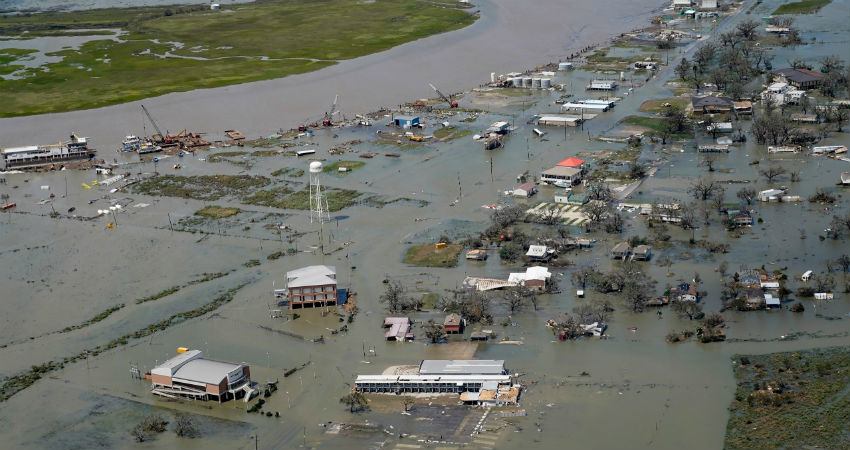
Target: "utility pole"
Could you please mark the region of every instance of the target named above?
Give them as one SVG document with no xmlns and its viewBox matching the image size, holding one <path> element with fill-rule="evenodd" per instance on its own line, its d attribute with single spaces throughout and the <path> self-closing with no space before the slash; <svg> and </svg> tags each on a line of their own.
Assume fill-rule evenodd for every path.
<svg viewBox="0 0 850 450">
<path fill-rule="evenodd" d="M 167 214 L 169 222 L 170 231 L 174 232 L 173 231 L 173 224 L 170 216 L 170 212 L 168 213 Z"/>
<path fill-rule="evenodd" d="M 494 182 L 493 165 L 493 159 L 491 154 L 490 161 L 490 168 L 491 182 Z"/>
</svg>

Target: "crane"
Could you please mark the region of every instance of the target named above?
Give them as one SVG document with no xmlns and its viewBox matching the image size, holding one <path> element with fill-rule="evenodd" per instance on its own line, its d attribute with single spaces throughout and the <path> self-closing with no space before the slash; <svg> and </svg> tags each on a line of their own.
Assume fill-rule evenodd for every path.
<svg viewBox="0 0 850 450">
<path fill-rule="evenodd" d="M 163 134 L 155 121 L 152 116 L 144 105 L 140 105 L 142 109 L 153 126 L 158 134 L 151 136 L 155 138 L 158 136 L 159 139 L 156 140 L 159 142 L 166 142 L 171 141 Z"/>
<path fill-rule="evenodd" d="M 329 112 L 325 114 L 325 116 L 323 122 L 322 121 L 323 126 L 332 126 L 332 119 L 333 115 L 336 111 L 338 100 L 339 95 L 337 94 L 334 99 L 334 101 L 331 107 Z"/>
<path fill-rule="evenodd" d="M 458 106 L 458 102 L 452 100 L 437 89 L 434 85 L 429 83 L 430 87 L 446 102 L 449 104 L 450 108 L 457 108 Z"/>
</svg>

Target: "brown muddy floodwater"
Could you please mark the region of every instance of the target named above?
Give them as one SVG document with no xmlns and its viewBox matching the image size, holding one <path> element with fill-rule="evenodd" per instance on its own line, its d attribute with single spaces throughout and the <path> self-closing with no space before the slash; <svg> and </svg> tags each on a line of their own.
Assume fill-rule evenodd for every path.
<svg viewBox="0 0 850 450">
<path fill-rule="evenodd" d="M 357 190 L 384 200 L 407 199 L 379 207 L 373 202 L 336 211 L 324 229 L 326 255 L 317 252 L 318 230 L 305 213 L 243 204 L 229 197 L 210 202 L 80 187 L 100 177 L 91 170 L 6 175 L 0 191 L 18 204 L 13 213 L 0 213 L 0 262 L 4 268 L 0 313 L 0 376 L 14 375 L 34 365 L 76 354 L 179 313 L 206 304 L 226 290 L 244 285 L 231 301 L 214 312 L 66 366 L 0 404 L 0 422 L 5 448 L 62 449 L 80 448 L 231 449 L 350 448 L 427 448 L 420 439 L 440 440 L 440 448 L 721 448 L 734 388 L 730 358 L 737 353 L 760 353 L 849 344 L 850 298 L 839 293 L 831 303 L 804 300 L 806 311 L 726 312 L 728 342 L 666 344 L 666 333 L 696 326 L 671 312 L 634 314 L 612 296 L 616 309 L 605 340 L 558 342 L 544 325 L 546 319 L 603 295 L 591 292 L 586 300 L 575 298 L 568 269 L 553 269 L 563 293 L 540 296 L 537 309 L 520 310 L 502 327 L 505 308 L 496 306 L 498 340 L 469 349 L 462 344 L 426 345 L 420 328 L 415 343 L 383 342 L 384 307 L 378 301 L 387 278 L 403 283 L 409 292 L 448 295 L 468 275 L 503 277 L 519 267 L 500 263 L 495 251 L 486 263 L 461 261 L 454 269 L 413 268 L 401 262 L 408 243 L 427 243 L 444 232 L 460 238 L 487 227 L 490 203 L 515 201 L 501 196 L 524 170 L 535 173 L 577 153 L 624 149 L 624 145 L 586 139 L 610 133 L 619 119 L 633 113 L 643 100 L 671 96 L 663 74 L 636 89 L 614 109 L 587 122 L 583 130 L 550 128 L 544 139 L 535 138 L 528 117 L 552 110 L 559 93 L 541 92 L 486 104 L 488 112 L 466 122 L 466 112 L 440 118 L 425 116 L 429 135 L 443 119 L 476 133 L 498 120 L 511 120 L 517 128 L 502 149 L 486 153 L 470 136 L 447 142 L 402 146 L 376 142 L 375 130 L 388 130 L 379 119 L 372 127 L 325 128 L 302 140 L 327 162 L 353 160 L 367 163 L 347 175 L 323 174 L 324 185 Z M 563 54 L 585 39 L 598 40 L 614 32 L 644 25 L 651 2 L 541 2 L 539 6 L 503 1 L 481 3 L 482 20 L 465 30 L 424 40 L 302 77 L 170 96 L 147 102 L 162 120 L 192 128 L 237 127 L 255 136 L 315 113 L 338 91 L 350 113 L 428 93 L 427 81 L 459 89 L 491 72 L 523 68 Z M 823 186 L 842 196 L 829 210 L 808 203 L 755 205 L 759 223 L 739 238 L 729 238 L 717 223 L 692 231 L 671 230 L 673 245 L 654 251 L 654 260 L 643 264 L 662 292 L 665 284 L 702 275 L 705 311 L 716 312 L 721 307 L 718 263 L 727 260 L 731 272 L 742 266 L 783 269 L 791 278 L 808 270 L 825 271 L 824 261 L 849 252 L 848 240 L 819 240 L 833 214 L 848 211 L 848 191 L 833 186 L 848 162 L 802 155 L 770 156 L 764 147 L 748 142 L 719 157 L 717 179 L 747 180 L 758 190 L 767 188 L 750 162 L 755 159 L 800 169 L 802 180 L 788 187 L 804 199 Z M 454 398 L 425 399 L 407 416 L 398 397 L 374 397 L 367 412 L 352 415 L 339 403 L 357 374 L 378 374 L 388 366 L 473 353 L 476 358 L 501 359 L 530 384 L 519 401 L 529 416 L 507 423 L 481 408 L 458 408 Z M 279 388 L 262 410 L 280 413 L 280 418 L 246 414 L 243 401 L 173 403 L 151 396 L 148 383 L 130 378 L 131 364 L 145 370 L 172 356 L 178 346 L 201 349 L 211 358 L 249 363 L 254 381 L 280 380 Z M 117 158 L 132 179 L 152 176 L 152 161 L 110 152 L 123 134 L 139 131 L 136 103 L 97 110 L 0 121 L 0 134 L 17 144 L 52 140 L 44 131 L 76 129 L 94 138 L 106 160 Z M 288 270 L 311 264 L 335 264 L 341 284 L 355 291 L 359 312 L 347 333 L 330 334 L 342 325 L 337 315 L 307 310 L 296 320 L 270 318 L 271 292 Z M 630 195 L 629 202 L 685 200 L 688 183 L 705 173 L 692 146 L 679 153 L 674 145 L 643 145 L 641 161 L 664 158 L 659 170 Z M 288 156 L 234 156 L 231 162 L 209 162 L 216 149 L 160 159 L 156 171 L 170 175 L 245 174 L 266 176 L 282 187 L 284 178 L 271 173 L 282 168 L 306 169 L 310 161 Z M 849 0 L 839 0 L 796 24 L 822 36 L 841 30 L 844 36 L 778 52 L 777 60 L 799 54 L 832 54 L 847 46 L 847 25 L 834 18 L 847 10 Z M 172 418 L 175 411 L 194 413 L 202 437 L 178 440 L 170 430 L 143 444 L 134 443 L 129 430 L 152 410 Z M 628 212 L 624 235 L 590 234 L 599 241 L 590 249 L 561 256 L 574 262 L 610 267 L 609 249 L 624 237 L 648 234 L 643 220 Z M 195 219 L 194 212 L 210 204 L 239 206 L 240 214 L 218 221 Z M 715 255 L 686 244 L 691 237 L 730 242 L 729 254 Z M 326 432 L 328 421 L 375 426 L 377 431 L 335 434 Z M 557 74 L 553 83 L 584 85 L 592 75 L 579 71 Z M 103 321 L 61 333 L 120 303 L 126 305 Z M 329 155 L 328 148 L 359 139 L 353 154 Z M 123 207 L 115 216 L 87 219 L 116 201 Z M 176 293 L 138 305 L 134 300 L 180 286 Z M 775 9 L 778 0 L 767 0 L 752 12 L 760 17 Z M 438 310 L 413 314 L 418 323 L 444 317 Z M 264 227 L 281 222 L 302 234 L 295 236 Z M 545 188 L 529 204 L 550 200 L 556 189 Z M 266 256 L 292 247 L 299 252 L 272 261 Z M 834 133 L 828 143 L 850 144 L 846 133 Z M 726 202 L 734 202 L 738 185 L 727 185 Z M 228 275 L 190 285 L 211 272 Z M 304 175 L 290 180 L 290 188 L 307 183 Z M 719 32 L 734 25 L 738 17 L 720 24 Z M 372 160 L 357 157 L 366 152 L 379 153 Z M 504 337 L 523 345 L 497 344 Z M 471 437 L 481 419 L 484 431 Z M 223 151 L 255 151 L 234 146 Z M 287 378 L 284 370 L 302 368 Z M 670 257 L 672 266 L 657 264 Z M 373 345 L 376 355 L 363 355 Z"/>
</svg>

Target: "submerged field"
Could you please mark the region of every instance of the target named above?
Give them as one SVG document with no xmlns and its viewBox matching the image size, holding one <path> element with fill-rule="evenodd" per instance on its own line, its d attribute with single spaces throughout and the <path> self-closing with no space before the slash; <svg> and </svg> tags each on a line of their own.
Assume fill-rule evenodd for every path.
<svg viewBox="0 0 850 450">
<path fill-rule="evenodd" d="M 735 356 L 735 373 L 737 388 L 726 435 L 726 448 L 848 448 L 847 438 L 850 428 L 850 350 L 841 347 L 753 356 Z"/>
<path fill-rule="evenodd" d="M 403 43 L 434 34 L 461 28 L 473 22 L 474 18 L 452 1 L 439 5 L 413 0 L 360 2 L 349 0 L 348 1 L 268 1 L 224 7 L 220 10 L 210 10 L 205 7 L 155 7 L 59 12 L 4 17 L 0 23 L 0 34 L 28 40 L 70 35 L 91 37 L 77 48 L 69 47 L 42 55 L 52 60 L 43 64 L 23 64 L 33 60 L 32 52 L 21 52 L 12 40 L 0 45 L 0 59 L 6 67 L 0 80 L 0 117 L 48 113 L 90 108 L 125 102 L 168 93 L 257 81 L 317 70 L 339 61 L 381 51 Z M 314 30 L 334 30 L 326 33 Z"/>
</svg>

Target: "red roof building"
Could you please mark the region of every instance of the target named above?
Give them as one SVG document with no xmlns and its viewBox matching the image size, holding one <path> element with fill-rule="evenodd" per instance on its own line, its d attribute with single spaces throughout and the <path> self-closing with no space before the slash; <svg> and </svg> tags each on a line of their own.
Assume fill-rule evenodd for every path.
<svg viewBox="0 0 850 450">
<path fill-rule="evenodd" d="M 586 162 L 585 160 L 573 157 L 570 157 L 558 163 L 557 166 L 566 167 L 576 168 L 580 168 Z"/>
</svg>

